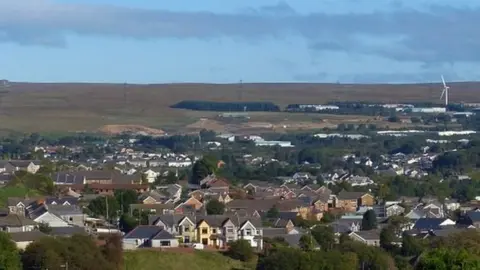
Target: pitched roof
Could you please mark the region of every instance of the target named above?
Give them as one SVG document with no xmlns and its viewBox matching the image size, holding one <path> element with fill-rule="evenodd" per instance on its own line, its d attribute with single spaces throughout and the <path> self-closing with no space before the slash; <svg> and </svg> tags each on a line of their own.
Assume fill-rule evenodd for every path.
<svg viewBox="0 0 480 270">
<path fill-rule="evenodd" d="M 85 234 L 87 233 L 85 229 L 85 228 L 77 226 L 70 226 L 68 227 L 52 227 L 51 229 L 51 233 L 49 234 L 56 236 L 71 236 L 77 234 Z"/>
<path fill-rule="evenodd" d="M 376 229 L 378 230 L 374 230 L 362 231 L 354 232 L 354 234 L 355 234 L 367 241 L 372 240 L 374 241 L 377 240 L 379 241 L 380 235 L 380 230 Z"/>
<path fill-rule="evenodd" d="M 424 229 L 433 230 L 438 229 L 436 230 L 443 228 L 439 225 L 442 223 L 446 220 L 448 219 L 446 218 L 419 218 L 415 223 L 413 229 Z"/>
<path fill-rule="evenodd" d="M 473 222 L 480 222 L 480 212 L 474 211 L 470 211 L 466 213 L 466 216 Z"/>
<path fill-rule="evenodd" d="M 364 195 L 368 193 L 366 192 L 350 192 L 343 190 L 337 195 L 337 198 L 340 200 L 355 200 L 360 198 Z"/>
<path fill-rule="evenodd" d="M 147 225 L 140 225 L 135 228 L 123 237 L 125 239 L 150 239 L 156 235 L 161 231 L 163 230 L 163 229 L 157 226 Z"/>
<path fill-rule="evenodd" d="M 162 230 L 156 234 L 152 239 L 159 240 L 166 240 L 175 239 L 175 237 L 171 234 L 165 230 Z"/>
<path fill-rule="evenodd" d="M 9 234 L 11 238 L 14 242 L 29 242 L 37 240 L 43 237 L 47 236 L 47 235 L 39 231 L 33 230 L 35 231 L 21 232 L 9 233 Z"/>
<path fill-rule="evenodd" d="M 0 227 L 5 227 L 3 226 L 10 227 L 19 227 L 32 225 L 36 225 L 37 223 L 32 220 L 26 218 L 22 216 L 14 214 L 9 214 L 4 216 L 0 216 Z"/>
<path fill-rule="evenodd" d="M 71 205 L 77 205 L 80 199 L 79 198 L 68 196 L 70 197 L 63 197 L 59 198 L 53 197 L 49 197 L 45 198 L 45 204 L 50 205 L 52 204 L 61 205 L 65 204 L 67 202 Z"/>
</svg>

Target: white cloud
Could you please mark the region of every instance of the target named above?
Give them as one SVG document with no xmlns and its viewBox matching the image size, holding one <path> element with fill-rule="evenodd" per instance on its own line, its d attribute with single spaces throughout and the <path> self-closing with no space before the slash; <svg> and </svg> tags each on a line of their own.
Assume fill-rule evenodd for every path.
<svg viewBox="0 0 480 270">
<path fill-rule="evenodd" d="M 390 9 L 383 8 L 376 11 L 356 13 L 352 11 L 348 13 L 299 13 L 283 1 L 277 5 L 258 8 L 253 12 L 235 13 L 181 12 L 170 12 L 166 10 L 150 10 L 109 5 L 78 4 L 59 3 L 49 0 L 1 0 L 0 5 L 0 42 L 11 42 L 27 45 L 54 46 L 67 46 L 66 36 L 70 34 L 94 36 L 106 36 L 139 39 L 180 38 L 191 38 L 208 39 L 226 37 L 241 38 L 248 41 L 257 41 L 263 38 L 276 38 L 287 39 L 293 35 L 302 37 L 309 42 L 311 51 L 341 51 L 382 56 L 399 61 L 444 62 L 473 62 L 480 61 L 480 54 L 476 53 L 480 45 L 480 36 L 476 27 L 480 22 L 480 11 L 479 7 L 464 5 L 458 6 L 435 5 L 436 1 L 423 1 L 422 7 L 417 4 L 414 8 L 398 1 L 389 1 Z M 449 1 L 454 5 L 456 1 Z"/>
</svg>

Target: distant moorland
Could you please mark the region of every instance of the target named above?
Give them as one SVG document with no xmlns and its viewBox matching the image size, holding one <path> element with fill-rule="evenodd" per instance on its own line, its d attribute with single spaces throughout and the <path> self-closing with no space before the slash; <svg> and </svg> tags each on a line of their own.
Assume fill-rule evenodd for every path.
<svg viewBox="0 0 480 270">
<path fill-rule="evenodd" d="M 311 84 L 245 84 L 241 86 L 237 84 L 220 85 L 216 84 L 180 84 L 146 85 L 96 84 L 64 83 L 60 84 L 22 83 L 12 83 L 8 93 L 1 93 L 0 114 L 0 132 L 20 131 L 25 132 L 63 132 L 96 131 L 100 130 L 114 133 L 122 130 L 123 125 L 136 125 L 128 128 L 149 127 L 168 131 L 182 130 L 204 118 L 213 119 L 219 112 L 193 111 L 169 108 L 174 104 L 184 100 L 234 101 L 267 101 L 283 107 L 292 103 L 325 103 L 331 101 L 362 101 L 395 102 L 418 101 L 439 102 L 439 95 L 442 89 L 440 84 L 383 85 Z M 451 83 L 450 100 L 454 102 L 480 102 L 480 82 L 464 82 L 462 83 Z M 292 116 L 285 113 L 262 113 L 256 121 L 271 122 L 278 118 L 284 120 Z M 295 121 L 311 121 L 312 117 L 307 115 Z"/>
</svg>

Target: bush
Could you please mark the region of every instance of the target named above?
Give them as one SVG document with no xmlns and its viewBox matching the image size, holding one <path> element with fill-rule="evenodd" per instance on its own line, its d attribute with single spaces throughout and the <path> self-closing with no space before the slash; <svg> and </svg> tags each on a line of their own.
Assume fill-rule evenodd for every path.
<svg viewBox="0 0 480 270">
<path fill-rule="evenodd" d="M 246 262 L 246 261 L 250 261 L 254 256 L 253 250 L 249 242 L 245 240 L 241 239 L 240 240 L 234 241 L 230 243 L 229 244 L 229 249 L 227 253 L 231 258 L 239 260 Z"/>
</svg>

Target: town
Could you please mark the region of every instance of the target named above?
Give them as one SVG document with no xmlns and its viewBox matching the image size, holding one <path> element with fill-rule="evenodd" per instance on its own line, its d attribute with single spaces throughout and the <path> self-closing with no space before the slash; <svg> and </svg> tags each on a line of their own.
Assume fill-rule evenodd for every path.
<svg viewBox="0 0 480 270">
<path fill-rule="evenodd" d="M 479 174 L 476 170 L 480 150 L 476 131 L 382 130 L 366 126 L 354 126 L 346 130 L 342 127 L 320 133 L 313 132 L 286 134 L 218 134 L 204 129 L 197 135 L 167 135 L 156 137 L 134 134 L 111 136 L 80 134 L 54 138 L 33 134 L 20 138 L 5 138 L 2 143 L 3 159 L 0 164 L 1 227 L 21 251 L 43 237 L 71 237 L 80 233 L 100 240 L 111 235 L 120 235 L 123 250 L 157 249 L 162 250 L 186 249 L 228 251 L 235 241 L 244 240 L 255 252 L 262 253 L 280 241 L 293 248 L 304 248 L 306 239 L 313 237 L 313 249 L 320 249 L 346 238 L 373 247 L 401 247 L 404 242 L 446 237 L 478 228 L 480 221 L 480 185 L 475 181 Z M 461 117 L 457 123 L 474 129 L 476 115 Z M 386 243 L 384 238 L 387 231 L 392 235 Z"/>
</svg>

